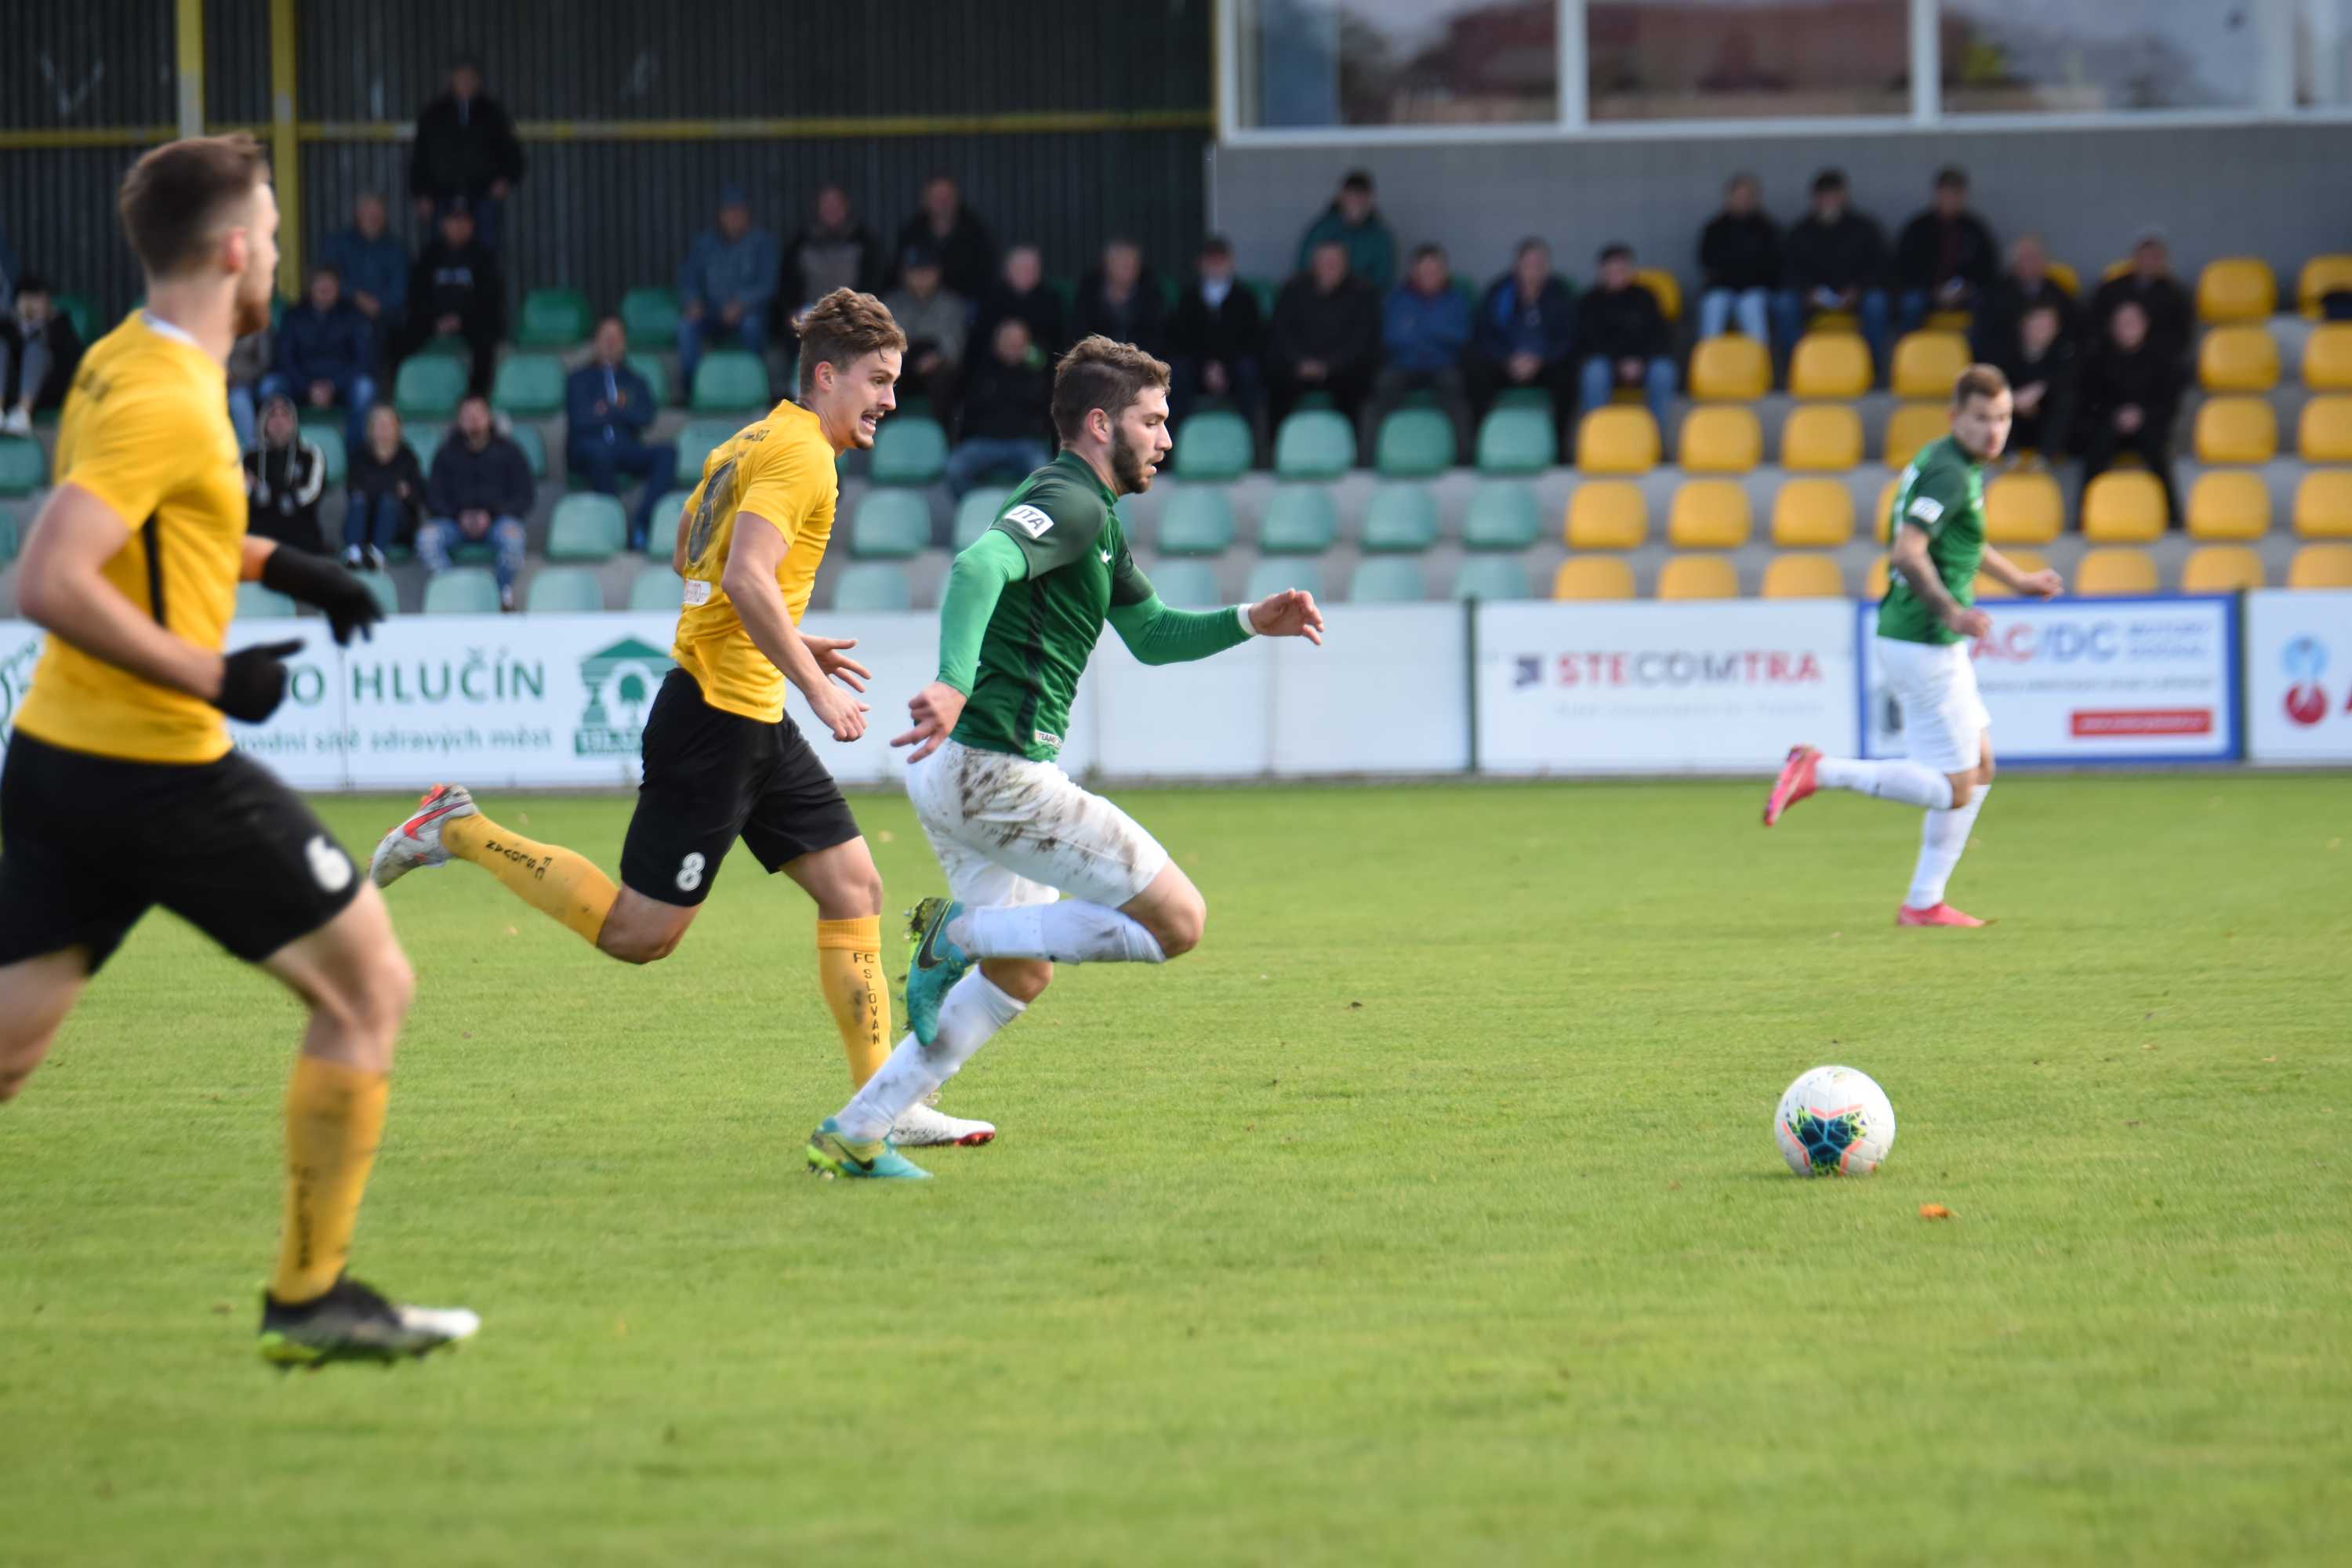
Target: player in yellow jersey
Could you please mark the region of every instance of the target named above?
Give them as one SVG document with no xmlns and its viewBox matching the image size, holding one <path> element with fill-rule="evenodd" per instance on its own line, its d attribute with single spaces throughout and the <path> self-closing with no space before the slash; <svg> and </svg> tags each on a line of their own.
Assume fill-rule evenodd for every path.
<svg viewBox="0 0 2352 1568">
<path fill-rule="evenodd" d="M 839 742 L 857 740 L 866 726 L 863 668 L 846 656 L 854 642 L 807 636 L 798 629 L 835 519 L 837 454 L 871 446 L 878 421 L 892 409 L 906 337 L 875 298 L 842 288 L 813 306 L 800 330 L 800 394 L 714 449 L 683 510 L 672 563 L 686 583 L 671 672 L 657 694 L 643 734 L 643 784 L 622 851 L 620 886 L 576 851 L 529 840 L 488 819 L 463 785 L 437 785 L 377 847 L 371 872 L 378 886 L 454 858 L 479 865 L 517 895 L 614 957 L 638 964 L 666 958 L 682 941 L 728 853 L 740 837 L 766 869 L 791 877 L 815 901 L 820 982 L 848 1057 L 853 1084 L 862 1086 L 892 1052 L 888 985 L 880 961 L 881 879 L 842 792 L 784 711 L 785 685 L 798 689 L 815 721 Z M 893 1133 L 902 1145 L 987 1142 L 995 1130 L 917 1104 Z"/>
<path fill-rule="evenodd" d="M 59 425 L 56 488 L 34 523 L 16 580 L 20 608 L 49 634 L 0 770 L 0 1102 L 20 1092 L 89 981 L 149 909 L 160 903 L 292 989 L 310 1010 L 287 1102 L 287 1174 L 281 1252 L 264 1295 L 260 1348 L 279 1365 L 421 1354 L 476 1331 L 474 1313 L 396 1306 L 342 1271 L 384 1117 L 389 1068 L 414 983 L 383 902 L 297 795 L 231 745 L 224 718 L 260 721 L 282 701 L 298 640 L 223 653 L 237 582 L 253 579 L 324 609 L 339 642 L 380 617 L 366 586 L 333 562 L 248 536 L 242 468 L 226 409 L 226 362 L 235 339 L 267 326 L 279 221 L 266 162 L 250 137 L 177 141 L 142 156 L 121 188 L 121 219 L 145 273 L 148 305 L 94 344 L 81 363 Z"/>
</svg>

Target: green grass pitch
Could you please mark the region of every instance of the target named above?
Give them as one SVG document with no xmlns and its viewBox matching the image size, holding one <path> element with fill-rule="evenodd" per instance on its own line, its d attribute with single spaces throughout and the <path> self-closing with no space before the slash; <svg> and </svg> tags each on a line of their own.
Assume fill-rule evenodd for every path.
<svg viewBox="0 0 2352 1568">
<path fill-rule="evenodd" d="M 417 1366 L 278 1377 L 252 1355 L 256 1294 L 274 1245 L 281 1090 L 298 1020 L 291 1002 L 158 915 L 99 981 L 23 1100 L 1 1111 L 0 1561 L 19 1564 L 971 1563 L 2342 1563 L 2352 1527 L 2352 782 L 2342 776 L 2008 777 L 1999 785 L 1953 893 L 1990 931 L 1895 931 L 1918 813 L 1830 795 L 1760 831 L 1761 784 L 1444 786 L 1125 794 L 1208 894 L 1207 943 L 1169 970 L 1075 970 L 950 1086 L 947 1107 L 1003 1124 L 993 1148 L 928 1153 L 940 1181 L 884 1190 L 806 1178 L 802 1138 L 845 1088 L 799 892 L 737 854 L 678 956 L 643 971 L 605 962 L 463 865 L 410 878 L 390 900 L 422 981 L 356 1257 L 359 1273 L 413 1300 L 474 1306 L 487 1327 L 462 1353 Z M 1833 1060 L 1878 1077 L 1901 1118 L 1893 1158 L 1870 1182 L 1800 1182 L 1782 1167 L 1768 1123 L 1789 1079 Z M 626 802 L 490 795 L 494 816 L 614 863 Z M 898 909 L 936 884 L 903 800 L 858 803 Z M 325 803 L 361 855 L 405 802 Z"/>
</svg>

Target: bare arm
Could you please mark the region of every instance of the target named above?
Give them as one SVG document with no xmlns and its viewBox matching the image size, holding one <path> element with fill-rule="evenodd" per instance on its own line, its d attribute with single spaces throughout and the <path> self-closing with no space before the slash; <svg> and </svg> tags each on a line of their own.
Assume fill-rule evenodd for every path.
<svg viewBox="0 0 2352 1568">
<path fill-rule="evenodd" d="M 782 532 L 772 524 L 748 512 L 739 512 L 721 584 L 752 642 L 806 699 L 812 710 L 839 742 L 855 741 L 864 732 L 867 706 L 829 680 L 793 623 L 776 582 L 776 573 L 786 548 Z"/>
<path fill-rule="evenodd" d="M 266 563 L 278 547 L 278 541 L 248 535 L 243 540 L 243 551 L 239 579 L 243 582 L 257 582 L 261 580 Z"/>
<path fill-rule="evenodd" d="M 1928 555 L 1928 535 L 1924 530 L 1898 522 L 1890 554 L 1890 568 L 1900 574 L 1914 593 L 1942 625 L 1954 631 L 1970 637 L 1983 636 L 1990 628 L 1990 618 L 1979 609 L 1961 606 L 1947 590 Z"/>
<path fill-rule="evenodd" d="M 1984 549 L 1980 563 L 1986 573 L 2015 592 L 2046 599 L 2063 591 L 2063 583 L 2059 574 L 2050 569 L 2030 572 L 2020 567 L 1989 543 Z"/>
<path fill-rule="evenodd" d="M 33 525 L 17 574 L 17 601 L 25 616 L 84 652 L 154 684 L 211 701 L 222 693 L 225 658 L 173 633 L 102 577 L 102 567 L 130 538 L 130 525 L 92 492 L 68 482 L 51 494 Z M 257 574 L 258 564 L 247 542 L 247 574 Z"/>
</svg>

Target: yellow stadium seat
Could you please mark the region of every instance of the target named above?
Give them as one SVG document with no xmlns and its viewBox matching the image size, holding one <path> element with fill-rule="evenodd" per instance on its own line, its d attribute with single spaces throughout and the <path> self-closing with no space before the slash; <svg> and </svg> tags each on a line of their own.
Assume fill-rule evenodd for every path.
<svg viewBox="0 0 2352 1568">
<path fill-rule="evenodd" d="M 1713 600 L 1738 598 L 1739 593 L 1737 575 L 1729 560 L 1715 555 L 1677 555 L 1670 557 L 1660 569 L 1655 597 L 1662 600 Z"/>
<path fill-rule="evenodd" d="M 2101 279 L 2103 283 L 2112 281 L 2135 270 L 2135 262 L 2130 257 L 2109 263 L 2102 271 Z"/>
<path fill-rule="evenodd" d="M 1687 472 L 1738 474 L 1753 471 L 1762 461 L 1762 429 L 1755 411 L 1744 406 L 1714 405 L 1695 407 L 1684 419 L 1677 447 L 1678 465 Z"/>
<path fill-rule="evenodd" d="M 2192 539 L 2239 541 L 2261 538 L 2270 531 L 2271 505 L 2269 488 L 2261 476 L 2244 471 L 2213 471 L 2199 476 L 2187 499 L 2186 531 Z"/>
<path fill-rule="evenodd" d="M 2180 584 L 2182 593 L 2221 593 L 2260 588 L 2266 584 L 2266 572 L 2259 552 L 2243 545 L 2205 545 L 2193 550 L 2183 563 Z"/>
<path fill-rule="evenodd" d="M 1855 521 L 1852 491 L 1843 480 L 1811 478 L 1793 479 L 1784 483 L 1775 498 L 1770 525 L 1773 543 L 1783 548 L 1831 549 L 1845 545 L 1853 536 Z"/>
<path fill-rule="evenodd" d="M 1996 478 L 1984 489 L 1987 541 L 2004 549 L 2012 544 L 2047 544 L 2057 538 L 2064 524 L 2063 497 L 2055 478 L 2046 473 L 2012 472 Z"/>
<path fill-rule="evenodd" d="M 1973 312 L 1964 310 L 1949 310 L 1929 312 L 1923 324 L 1925 331 L 1965 336 L 1971 329 L 1974 323 Z"/>
<path fill-rule="evenodd" d="M 2163 488 L 2151 473 L 2109 471 L 2095 479 L 2085 489 L 2082 506 L 2084 537 L 2094 543 L 2145 543 L 2159 539 L 2168 523 Z"/>
<path fill-rule="evenodd" d="M 1732 479 L 1695 479 L 1685 482 L 1675 494 L 1668 521 L 1667 542 L 1680 549 L 1734 549 L 1748 543 L 1752 531 L 1752 508 L 1743 486 Z"/>
<path fill-rule="evenodd" d="M 1648 535 L 1647 505 L 1640 488 L 1630 482 L 1611 480 L 1579 484 L 1570 498 L 1566 526 L 1566 542 L 1572 550 L 1630 550 L 1643 545 Z"/>
<path fill-rule="evenodd" d="M 2320 395 L 2306 401 L 2298 418 L 2297 454 L 2306 462 L 2352 462 L 2352 395 Z"/>
<path fill-rule="evenodd" d="M 1791 411 L 1783 426 L 1780 466 L 1795 472 L 1847 472 L 1860 466 L 1863 459 L 1863 432 L 1859 415 L 1853 407 L 1837 403 L 1799 406 Z"/>
<path fill-rule="evenodd" d="M 1804 330 L 1808 332 L 1858 334 L 1861 329 L 1858 316 L 1853 312 L 1840 310 L 1821 311 L 1807 318 Z"/>
<path fill-rule="evenodd" d="M 2080 595 L 2123 595 L 2156 593 L 2158 586 L 2158 574 L 2154 559 L 2145 551 L 2130 548 L 2089 550 L 2079 561 L 2072 591 Z"/>
<path fill-rule="evenodd" d="M 1661 444 L 1658 427 L 1646 407 L 1610 406 L 1586 413 L 1578 427 L 1577 467 L 1587 474 L 1642 474 L 1654 468 L 1660 460 Z"/>
<path fill-rule="evenodd" d="M 1974 597 L 1978 599 L 2010 599 L 2017 596 L 2013 591 L 1986 573 L 1980 571 L 1974 581 Z M 2028 550 L 2011 550 L 2001 552 L 2021 571 L 2029 573 L 2045 570 L 2048 565 L 2047 560 L 2038 552 Z"/>
<path fill-rule="evenodd" d="M 1766 346 L 1742 335 L 1727 334 L 1700 342 L 1692 352 L 1688 376 L 1690 395 L 1696 401 L 1754 401 L 1770 391 L 1771 365 Z"/>
<path fill-rule="evenodd" d="M 1874 560 L 1865 575 L 1865 597 L 1873 601 L 1883 599 L 1888 590 L 1890 580 L 1890 568 L 1887 558 L 1883 555 Z"/>
<path fill-rule="evenodd" d="M 1681 288 L 1674 274 L 1660 268 L 1642 268 L 1635 271 L 1634 280 L 1650 290 L 1657 300 L 1661 312 L 1669 323 L 1679 321 L 1683 307 Z"/>
<path fill-rule="evenodd" d="M 2048 278 L 2071 298 L 2079 298 L 2081 291 L 2080 279 L 2077 270 L 2068 263 L 2053 259 L 2046 262 L 2045 268 Z"/>
<path fill-rule="evenodd" d="M 1923 447 L 1943 437 L 1950 428 L 1948 407 L 1945 404 L 1918 402 L 1898 405 L 1890 416 L 1885 440 L 1884 459 L 1888 466 L 1901 469 Z"/>
<path fill-rule="evenodd" d="M 1810 331 L 1799 341 L 1790 361 L 1790 394 L 1799 399 L 1845 399 L 1861 397 L 1870 390 L 1874 378 L 1874 370 L 1866 342 L 1852 333 Z"/>
<path fill-rule="evenodd" d="M 2200 406 L 2194 423 L 2195 450 L 2199 462 L 2210 464 L 2261 464 L 2277 456 L 2278 436 L 2276 415 L 2267 398 L 2251 396 L 2221 396 L 2206 399 Z"/>
<path fill-rule="evenodd" d="M 2322 317 L 2324 298 L 2329 293 L 2352 290 L 2352 254 L 2335 253 L 2315 256 L 2306 260 L 2299 273 L 2296 291 L 2298 307 L 2305 317 L 2316 321 Z"/>
<path fill-rule="evenodd" d="M 1762 584 L 1763 598 L 1837 598 L 1845 596 L 1843 575 L 1834 557 L 1824 553 L 1800 552 L 1778 555 L 1767 566 Z"/>
<path fill-rule="evenodd" d="M 2303 384 L 2313 391 L 2337 392 L 2352 390 L 2352 321 L 2326 322 L 2314 329 L 2307 342 L 2301 366 Z"/>
<path fill-rule="evenodd" d="M 2352 539 L 2352 470 L 2333 469 L 2310 472 L 2298 484 L 2294 504 L 2293 527 L 2298 536 L 2308 539 Z"/>
<path fill-rule="evenodd" d="M 2199 377 L 2203 389 L 2211 392 L 2262 393 L 2271 391 L 2279 382 L 2280 366 L 2277 344 L 2265 326 L 2227 325 L 2215 327 L 2206 332 L 2199 349 Z"/>
<path fill-rule="evenodd" d="M 2264 321 L 2276 310 L 2277 294 L 2275 278 L 2266 263 L 2253 257 L 2221 258 L 2207 264 L 2199 278 L 2196 297 L 2199 317 L 2208 322 L 2249 322 Z"/>
<path fill-rule="evenodd" d="M 1959 332 L 1929 330 L 1908 332 L 1895 344 L 1892 364 L 1892 390 L 1898 398 L 1949 401 L 1958 377 L 1971 361 L 1967 341 Z"/>
<path fill-rule="evenodd" d="M 2299 549 L 2290 563 L 2286 586 L 2295 589 L 2352 588 L 2352 545 L 2337 543 L 2312 543 Z"/>
<path fill-rule="evenodd" d="M 1629 600 L 1634 596 L 1634 584 L 1630 566 L 1620 557 L 1573 556 L 1563 562 L 1555 576 L 1552 597 L 1556 600 Z"/>
</svg>

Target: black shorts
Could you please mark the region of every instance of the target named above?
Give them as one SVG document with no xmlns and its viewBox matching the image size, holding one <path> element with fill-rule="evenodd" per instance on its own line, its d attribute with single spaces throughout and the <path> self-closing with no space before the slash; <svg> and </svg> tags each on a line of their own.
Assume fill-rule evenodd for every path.
<svg viewBox="0 0 2352 1568">
<path fill-rule="evenodd" d="M 675 668 L 665 679 L 648 715 L 643 735 L 644 778 L 622 854 L 622 883 L 644 896 L 671 905 L 694 906 L 703 902 L 721 862 L 739 837 L 771 874 L 794 859 L 859 837 L 859 828 L 838 786 L 791 720 L 767 723 L 710 707 L 691 675 Z"/>
<path fill-rule="evenodd" d="M 0 966 L 78 946 L 88 947 L 94 973 L 150 908 L 160 905 L 180 915 L 242 961 L 257 962 L 325 925 L 352 901 L 366 879 L 300 797 L 262 765 L 235 750 L 207 764 L 173 764 L 112 759 L 56 747 L 16 731 L 0 765 Z"/>
</svg>

